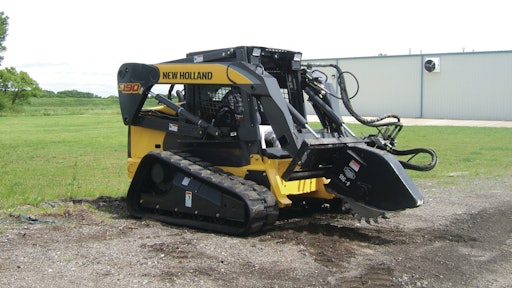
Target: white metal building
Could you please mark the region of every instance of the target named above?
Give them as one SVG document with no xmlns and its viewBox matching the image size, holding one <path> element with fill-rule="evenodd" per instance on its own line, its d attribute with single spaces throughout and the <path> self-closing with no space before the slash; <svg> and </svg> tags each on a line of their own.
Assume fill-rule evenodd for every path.
<svg viewBox="0 0 512 288">
<path fill-rule="evenodd" d="M 302 62 L 329 64 L 338 64 L 342 70 L 352 72 L 359 82 L 359 93 L 352 101 L 354 109 L 362 116 L 378 116 L 391 113 L 408 118 L 457 119 L 484 120 L 512 120 L 512 51 L 485 52 L 431 54 L 325 59 L 309 59 Z M 356 89 L 356 83 L 350 75 L 345 74 L 349 94 L 352 95 Z M 322 69 L 334 84 L 336 70 L 329 69 Z M 342 113 L 347 113 L 342 106 Z"/>
</svg>

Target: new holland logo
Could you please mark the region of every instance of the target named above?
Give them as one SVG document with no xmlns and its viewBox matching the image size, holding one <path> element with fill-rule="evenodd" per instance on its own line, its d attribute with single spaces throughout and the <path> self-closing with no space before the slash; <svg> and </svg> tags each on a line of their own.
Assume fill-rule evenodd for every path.
<svg viewBox="0 0 512 288">
<path fill-rule="evenodd" d="M 180 72 L 175 71 L 171 72 L 162 72 L 162 79 L 171 80 L 211 80 L 213 77 L 213 73 L 208 71 L 202 72 L 204 71 L 184 71 Z"/>
</svg>

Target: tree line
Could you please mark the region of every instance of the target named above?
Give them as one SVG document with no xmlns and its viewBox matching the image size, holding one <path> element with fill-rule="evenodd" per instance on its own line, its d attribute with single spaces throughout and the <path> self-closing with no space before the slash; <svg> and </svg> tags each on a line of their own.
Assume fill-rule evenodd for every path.
<svg viewBox="0 0 512 288">
<path fill-rule="evenodd" d="M 37 81 L 31 78 L 27 72 L 23 71 L 19 71 L 13 67 L 6 67 L 1 69 L 0 70 L 0 111 L 8 108 L 11 106 L 28 102 L 31 97 L 64 97 L 87 98 L 98 98 L 101 97 L 89 92 L 83 92 L 75 90 L 68 90 L 56 92 L 41 89 Z M 4 42 L 8 34 L 9 18 L 3 11 L 0 11 L 0 66 L 4 58 L 3 54 L 6 50 Z"/>
</svg>

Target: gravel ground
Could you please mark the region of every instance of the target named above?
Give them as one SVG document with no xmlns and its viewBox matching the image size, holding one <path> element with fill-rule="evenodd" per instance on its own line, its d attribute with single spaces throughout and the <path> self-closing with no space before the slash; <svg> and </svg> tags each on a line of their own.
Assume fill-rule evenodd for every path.
<svg viewBox="0 0 512 288">
<path fill-rule="evenodd" d="M 271 230 L 265 233 L 244 238 L 231 237 L 171 226 L 152 221 L 131 219 L 127 215 L 123 198 L 78 199 L 66 202 L 47 203 L 49 213 L 30 215 L 0 213 L 0 287 L 278 287 L 512 287 L 512 189 L 512 176 L 478 181 L 465 179 L 463 175 L 458 175 L 458 186 L 439 188 L 434 182 L 424 181 L 417 183 L 426 198 L 425 204 L 418 208 L 391 214 L 377 224 L 358 223 L 351 215 L 294 213 L 281 218 Z"/>
</svg>

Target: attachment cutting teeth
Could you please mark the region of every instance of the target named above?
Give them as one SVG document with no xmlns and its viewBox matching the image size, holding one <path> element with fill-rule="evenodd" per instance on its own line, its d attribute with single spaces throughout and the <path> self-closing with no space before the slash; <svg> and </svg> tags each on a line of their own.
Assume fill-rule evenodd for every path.
<svg viewBox="0 0 512 288">
<path fill-rule="evenodd" d="M 348 204 L 349 205 L 353 215 L 354 215 L 358 222 L 360 223 L 362 219 L 364 219 L 366 223 L 371 225 L 371 224 L 372 219 L 375 224 L 379 224 L 378 222 L 378 218 L 381 217 L 385 218 L 385 211 L 372 208 L 363 204 L 359 203 L 352 199 L 347 197 L 344 197 L 344 199 Z"/>
<path fill-rule="evenodd" d="M 375 224 L 379 224 L 378 219 L 376 216 L 375 218 L 367 217 L 365 218 L 362 216 L 356 213 L 354 213 L 354 215 L 358 222 L 361 223 L 361 220 L 364 218 L 364 220 L 366 223 L 371 225 L 372 223 L 371 224 L 372 220 Z"/>
</svg>

